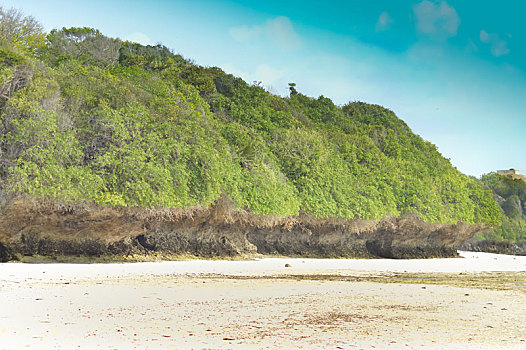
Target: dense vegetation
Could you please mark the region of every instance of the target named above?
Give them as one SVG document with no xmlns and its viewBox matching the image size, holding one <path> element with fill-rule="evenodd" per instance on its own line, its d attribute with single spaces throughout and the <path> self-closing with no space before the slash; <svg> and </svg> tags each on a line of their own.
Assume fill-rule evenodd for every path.
<svg viewBox="0 0 526 350">
<path fill-rule="evenodd" d="M 352 102 L 340 107 L 324 96 L 313 98 L 299 93 L 294 84 L 290 84 L 290 97 L 274 96 L 258 85 L 251 85 L 215 67 L 200 67 L 161 45 L 146 46 L 105 37 L 97 30 L 89 28 L 64 28 L 45 35 L 36 21 L 30 17 L 19 16 L 11 24 L 11 35 L 6 25 L 0 26 L 0 75 L 3 83 L 0 93 L 0 188 L 3 192 L 61 201 L 91 201 L 103 205 L 171 207 L 207 206 L 223 194 L 233 200 L 237 207 L 260 214 L 288 215 L 303 212 L 317 217 L 372 218 L 415 212 L 429 222 L 499 223 L 501 213 L 490 192 L 477 181 L 460 173 L 439 153 L 434 145 L 413 134 L 407 125 L 386 108 L 361 102 Z M 6 22 L 10 11 L 2 10 L 2 21 Z"/>
<path fill-rule="evenodd" d="M 482 182 L 493 191 L 493 194 L 503 213 L 502 218 L 502 224 L 499 226 L 480 233 L 477 238 L 493 240 L 521 241 L 526 241 L 526 182 L 517 179 L 513 179 L 493 173 L 489 173 L 481 177 Z"/>
</svg>

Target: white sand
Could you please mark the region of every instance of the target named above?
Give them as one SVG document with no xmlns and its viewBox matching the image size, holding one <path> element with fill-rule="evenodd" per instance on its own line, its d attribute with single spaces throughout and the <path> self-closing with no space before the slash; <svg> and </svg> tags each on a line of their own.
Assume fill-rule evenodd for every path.
<svg viewBox="0 0 526 350">
<path fill-rule="evenodd" d="M 43 278 L 47 280 L 61 278 L 108 278 L 128 276 L 155 275 L 210 274 L 261 276 L 284 274 L 342 274 L 359 271 L 398 272 L 442 272 L 449 273 L 472 272 L 511 272 L 526 271 L 526 256 L 513 256 L 485 253 L 459 252 L 462 258 L 404 260 L 382 259 L 336 259 L 268 258 L 246 261 L 198 260 L 130 263 L 122 264 L 28 264 L 14 263 L 0 264 L 0 275 L 3 280 L 18 280 L 22 278 Z M 285 264 L 290 264 L 292 268 L 285 268 Z"/>
<path fill-rule="evenodd" d="M 526 271 L 526 257 L 461 252 L 464 258 L 423 260 L 265 259 L 254 261 L 204 261 L 198 260 L 152 263 L 116 264 L 0 264 L 0 349 L 232 349 L 259 348 L 355 349 L 359 348 L 420 349 L 526 349 L 526 333 L 523 319 L 526 311 L 526 294 L 521 291 L 482 290 L 439 285 L 391 284 L 366 282 L 251 279 L 234 280 L 205 274 L 268 276 L 282 274 L 344 274 L 354 275 L 366 272 L 443 272 Z"/>
</svg>

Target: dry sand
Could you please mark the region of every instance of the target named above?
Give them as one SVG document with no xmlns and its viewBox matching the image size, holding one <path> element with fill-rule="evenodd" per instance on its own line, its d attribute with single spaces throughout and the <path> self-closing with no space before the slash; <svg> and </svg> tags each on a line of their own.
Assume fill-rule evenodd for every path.
<svg viewBox="0 0 526 350">
<path fill-rule="evenodd" d="M 127 264 L 0 264 L 0 349 L 209 349 L 280 348 L 355 349 L 360 348 L 419 349 L 423 348 L 450 349 L 526 349 L 526 325 L 523 320 L 526 312 L 526 258 L 479 253 L 462 253 L 465 259 L 403 260 L 362 260 L 266 259 L 255 261 L 187 261 Z"/>
</svg>

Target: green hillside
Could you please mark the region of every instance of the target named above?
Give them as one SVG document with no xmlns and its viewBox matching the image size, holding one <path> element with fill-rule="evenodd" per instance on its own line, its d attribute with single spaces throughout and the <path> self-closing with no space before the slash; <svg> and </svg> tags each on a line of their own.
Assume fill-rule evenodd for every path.
<svg viewBox="0 0 526 350">
<path fill-rule="evenodd" d="M 3 25 L 0 40 L 0 75 L 3 82 L 0 93 L 0 187 L 5 195 L 19 195 L 61 202 L 93 202 L 103 205 L 165 207 L 207 206 L 223 194 L 231 198 L 237 207 L 259 214 L 288 215 L 304 212 L 313 216 L 372 219 L 414 212 L 428 222 L 500 223 L 500 210 L 492 196 L 479 182 L 460 173 L 437 150 L 435 146 L 417 135 L 388 108 L 359 102 L 338 106 L 326 97 L 313 98 L 301 94 L 292 83 L 289 97 L 276 96 L 257 85 L 252 85 L 215 67 L 202 67 L 161 45 L 145 46 L 106 37 L 96 30 L 88 28 L 54 30 L 45 36 L 37 22 L 32 26 L 20 25 L 9 32 Z M 20 16 L 19 23 L 35 20 Z"/>
<path fill-rule="evenodd" d="M 517 179 L 513 179 L 494 173 L 489 173 L 481 177 L 482 182 L 491 190 L 502 211 L 502 225 L 480 233 L 476 238 L 492 240 L 526 241 L 526 183 Z"/>
</svg>

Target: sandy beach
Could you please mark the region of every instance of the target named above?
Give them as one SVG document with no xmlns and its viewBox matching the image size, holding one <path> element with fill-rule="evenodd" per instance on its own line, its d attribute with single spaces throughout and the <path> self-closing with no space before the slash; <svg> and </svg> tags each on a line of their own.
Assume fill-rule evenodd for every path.
<svg viewBox="0 0 526 350">
<path fill-rule="evenodd" d="M 493 254 L 461 252 L 463 258 L 419 260 L 375 260 L 266 258 L 252 261 L 208 261 L 198 260 L 120 264 L 32 264 L 10 263 L 0 264 L 0 349 L 224 349 L 265 348 L 368 349 L 372 348 L 407 349 L 447 348 L 470 349 L 526 349 L 526 329 L 522 320 L 526 309 L 526 258 Z"/>
</svg>

